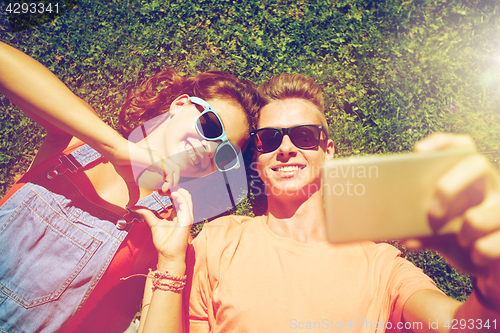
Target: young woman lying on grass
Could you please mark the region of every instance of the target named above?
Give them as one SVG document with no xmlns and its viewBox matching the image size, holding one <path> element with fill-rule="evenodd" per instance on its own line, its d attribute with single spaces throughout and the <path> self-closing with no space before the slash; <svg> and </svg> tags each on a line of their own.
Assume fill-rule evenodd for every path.
<svg viewBox="0 0 500 333">
<path fill-rule="evenodd" d="M 0 267 L 0 331 L 13 332 L 111 331 L 110 324 L 119 322 L 112 306 L 96 311 L 100 300 L 124 278 L 135 273 L 146 273 L 148 267 L 156 265 L 156 256 L 148 224 L 137 222 L 135 214 L 125 209 L 136 204 L 149 208 L 159 216 L 169 216 L 172 198 L 175 204 L 185 191 L 173 189 L 181 177 L 202 177 L 216 170 L 225 171 L 239 167 L 238 153 L 247 143 L 253 115 L 258 108 L 254 84 L 222 72 L 212 71 L 185 78 L 172 70 L 162 71 L 144 82 L 134 94 L 129 97 L 119 117 L 125 133 L 137 138 L 135 143 L 131 143 L 100 120 L 89 105 L 76 96 L 48 70 L 35 60 L 8 45 L 0 43 L 0 92 L 48 131 L 47 135 L 28 172 L 18 181 L 1 201 L 0 214 L 0 252 L 2 256 Z M 145 188 L 138 188 L 136 181 L 146 184 Z M 171 189 L 171 196 L 160 195 Z M 159 195 L 154 189 L 161 187 Z M 133 293 L 128 288 L 124 293 Z"/>
</svg>

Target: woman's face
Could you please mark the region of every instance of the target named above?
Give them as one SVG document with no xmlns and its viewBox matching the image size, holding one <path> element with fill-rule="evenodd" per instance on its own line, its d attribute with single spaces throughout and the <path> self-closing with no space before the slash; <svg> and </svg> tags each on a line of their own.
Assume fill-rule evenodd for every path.
<svg viewBox="0 0 500 333">
<path fill-rule="evenodd" d="M 210 156 L 213 156 L 217 147 L 221 142 L 221 140 L 213 141 L 206 140 L 202 138 L 196 129 L 195 123 L 197 118 L 204 108 L 191 102 L 188 97 L 184 95 L 174 101 L 170 109 L 170 116 L 161 127 L 164 134 L 163 147 L 159 151 L 167 156 L 181 168 L 181 176 L 186 177 L 200 177 L 208 174 L 216 170 L 212 163 Z M 239 151 L 244 145 L 248 137 L 249 128 L 246 116 L 244 111 L 240 104 L 230 99 L 220 99 L 216 98 L 205 101 L 211 105 L 222 121 L 226 135 L 230 143 Z"/>
</svg>

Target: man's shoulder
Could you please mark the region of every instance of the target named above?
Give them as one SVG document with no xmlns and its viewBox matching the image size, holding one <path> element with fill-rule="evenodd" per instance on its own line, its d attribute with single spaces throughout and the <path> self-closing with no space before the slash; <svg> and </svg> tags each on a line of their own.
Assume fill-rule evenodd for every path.
<svg viewBox="0 0 500 333">
<path fill-rule="evenodd" d="M 254 217 L 238 215 L 228 215 L 213 220 L 213 221 L 206 223 L 197 238 L 201 236 L 203 238 L 207 241 L 211 242 L 215 241 L 220 244 L 230 240 L 235 237 L 234 236 L 243 232 L 243 225 L 251 224 L 259 219 L 259 217 Z"/>
<path fill-rule="evenodd" d="M 223 262 L 225 258 L 230 258 L 237 248 L 244 234 L 247 224 L 254 224 L 258 219 L 247 216 L 241 216 L 231 215 L 218 218 L 204 225 L 202 230 L 192 243 L 193 248 L 196 254 L 196 258 L 205 258 L 209 266 L 212 270 Z"/>
<path fill-rule="evenodd" d="M 233 229 L 241 227 L 245 223 L 255 219 L 256 218 L 248 216 L 240 215 L 228 215 L 226 216 L 220 217 L 211 221 L 207 223 L 203 226 L 203 230 L 207 230 L 208 231 L 212 228 L 216 228 Z"/>
<path fill-rule="evenodd" d="M 235 227 L 240 225 L 245 222 L 256 218 L 254 217 L 242 215 L 228 215 L 226 216 L 220 217 L 208 223 L 209 226 L 211 224 L 216 225 L 221 224 L 219 225 L 235 226 Z"/>
<path fill-rule="evenodd" d="M 371 262 L 387 263 L 392 262 L 399 259 L 401 252 L 395 247 L 389 244 L 383 242 L 379 243 L 375 243 L 370 241 L 360 241 L 362 242 L 349 243 L 343 244 L 338 247 L 342 252 L 345 256 L 354 256 L 352 257 L 360 256 L 366 259 Z"/>
</svg>

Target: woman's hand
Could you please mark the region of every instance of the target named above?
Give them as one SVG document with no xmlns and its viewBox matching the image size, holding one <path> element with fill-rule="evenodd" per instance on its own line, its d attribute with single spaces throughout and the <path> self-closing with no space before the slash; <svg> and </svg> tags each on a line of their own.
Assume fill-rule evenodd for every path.
<svg viewBox="0 0 500 333">
<path fill-rule="evenodd" d="M 129 201 L 126 207 L 131 207 L 139 200 L 140 194 L 139 187 L 157 190 L 166 194 L 170 189 L 178 184 L 180 177 L 180 167 L 168 158 L 161 156 L 158 152 L 144 148 L 136 144 L 123 139 L 122 144 L 114 149 L 111 154 L 105 156 L 113 165 L 118 174 L 123 178 L 127 185 L 129 193 Z"/>
<path fill-rule="evenodd" d="M 138 213 L 146 220 L 151 229 L 153 242 L 158 252 L 158 264 L 157 268 L 159 271 L 166 272 L 175 276 L 182 276 L 185 274 L 186 266 L 185 260 L 187 248 L 190 237 L 190 227 L 193 222 L 193 213 L 191 195 L 185 190 L 180 188 L 170 194 L 176 209 L 176 215 L 171 219 L 161 219 L 147 209 L 140 209 L 134 210 Z M 144 306 L 142 311 L 139 332 L 183 332 L 183 319 L 182 294 L 176 292 L 157 290 L 153 292 L 151 279 L 147 279 L 143 301 Z"/>
<path fill-rule="evenodd" d="M 457 268 L 475 275 L 481 294 L 488 297 L 500 308 L 500 252 L 500 176 L 497 170 L 481 155 L 475 154 L 456 164 L 441 177 L 437 184 L 434 200 L 428 212 L 430 223 L 442 226 L 451 225 L 456 232 L 452 237 L 439 237 L 428 243 L 420 241 L 420 247 L 429 247 L 437 250 L 441 253 Z M 437 151 L 451 149 L 476 149 L 471 137 L 465 136 L 438 133 L 430 136 L 415 145 L 415 151 Z"/>
<path fill-rule="evenodd" d="M 140 209 L 134 210 L 144 218 L 150 227 L 152 232 L 153 242 L 159 254 L 159 259 L 158 268 L 161 269 L 160 265 L 178 262 L 184 262 L 187 247 L 190 236 L 190 228 L 193 223 L 193 210 L 191 196 L 185 189 L 179 188 L 175 191 L 171 192 L 171 197 L 175 206 L 176 212 L 175 216 L 171 219 L 161 219 L 157 217 L 150 211 L 146 209 Z"/>
</svg>

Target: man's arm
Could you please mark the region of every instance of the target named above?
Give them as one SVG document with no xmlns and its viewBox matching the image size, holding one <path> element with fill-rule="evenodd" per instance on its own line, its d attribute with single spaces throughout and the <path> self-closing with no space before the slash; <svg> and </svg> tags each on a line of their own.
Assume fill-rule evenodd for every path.
<svg viewBox="0 0 500 333">
<path fill-rule="evenodd" d="M 466 302 L 462 304 L 437 292 L 425 290 L 417 292 L 408 299 L 403 310 L 403 319 L 408 322 L 422 322 L 422 332 L 500 332 L 500 175 L 483 156 L 475 155 L 460 162 L 452 168 L 438 181 L 435 198 L 429 213 L 429 219 L 437 221 L 442 225 L 453 225 L 454 235 L 445 237 L 439 235 L 430 240 L 413 240 L 412 244 L 420 243 L 420 248 L 429 248 L 437 250 L 456 268 L 471 274 L 476 281 L 475 290 Z M 416 146 L 416 151 L 431 151 L 462 148 L 475 148 L 470 137 L 453 135 L 435 134 Z"/>
<path fill-rule="evenodd" d="M 420 328 L 412 330 L 415 332 L 437 332 L 441 333 L 454 332 L 498 332 L 500 329 L 500 314 L 489 309 L 479 302 L 476 296 L 476 292 L 473 292 L 464 304 L 433 290 L 422 290 L 412 295 L 405 304 L 403 312 L 404 323 L 408 323 L 407 327 Z M 413 323 L 423 323 L 419 325 Z"/>
</svg>

